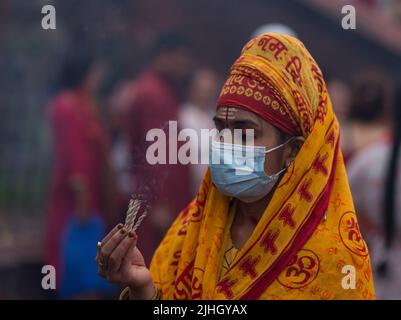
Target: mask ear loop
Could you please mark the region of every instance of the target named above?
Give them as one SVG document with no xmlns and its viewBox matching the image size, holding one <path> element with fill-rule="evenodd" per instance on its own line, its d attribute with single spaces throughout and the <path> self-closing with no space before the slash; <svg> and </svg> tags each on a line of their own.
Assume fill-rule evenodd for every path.
<svg viewBox="0 0 401 320">
<path fill-rule="evenodd" d="M 282 169 L 274 175 L 276 175 L 276 176 L 280 175 L 289 168 L 287 167 L 286 167 Z"/>
<path fill-rule="evenodd" d="M 292 136 L 294 137 L 291 137 L 285 142 L 271 149 L 264 152 L 266 154 L 278 149 L 282 147 L 290 142 L 296 138 L 296 136 Z M 289 166 L 291 165 L 292 161 L 288 163 L 285 168 L 282 169 L 274 175 L 278 176 L 279 175 L 288 169 Z"/>
<path fill-rule="evenodd" d="M 296 138 L 295 136 L 294 136 L 290 138 L 285 142 L 273 148 L 263 152 L 266 154 L 269 153 L 278 149 L 282 147 L 290 142 Z"/>
<path fill-rule="evenodd" d="M 288 163 L 285 167 L 275 174 L 276 176 L 277 174 L 277 176 L 281 174 L 288 169 L 292 162 L 292 161 Z"/>
</svg>

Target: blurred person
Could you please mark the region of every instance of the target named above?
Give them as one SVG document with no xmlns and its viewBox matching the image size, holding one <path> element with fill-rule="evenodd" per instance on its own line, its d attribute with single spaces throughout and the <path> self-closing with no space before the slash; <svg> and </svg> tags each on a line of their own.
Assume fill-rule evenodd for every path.
<svg viewBox="0 0 401 320">
<path fill-rule="evenodd" d="M 179 122 L 182 128 L 186 128 L 195 129 L 199 138 L 201 135 L 201 129 L 212 129 L 214 126 L 212 119 L 213 115 L 213 107 L 218 94 L 218 75 L 212 70 L 207 68 L 203 68 L 196 71 L 191 82 L 187 99 L 181 106 L 179 114 Z M 207 164 L 190 164 L 191 191 L 192 191 L 191 195 L 195 196 L 205 172 L 207 168 Z M 198 154 L 199 155 L 209 149 L 209 141 L 201 141 L 197 140 Z"/>
<path fill-rule="evenodd" d="M 148 269 L 141 253 L 138 235 L 119 224 L 101 241 L 96 259 L 100 274 L 112 281 L 126 286 L 121 295 L 121 299 L 362 299 L 371 299 L 375 297 L 368 249 L 360 233 L 339 143 L 339 124 L 333 112 L 322 73 L 311 55 L 299 40 L 287 35 L 267 33 L 250 40 L 244 47 L 240 56 L 234 63 L 219 97 L 214 121 L 217 129 L 227 133 L 239 128 L 244 136 L 246 129 L 253 129 L 255 146 L 223 140 L 227 153 L 249 147 L 254 153 L 254 166 L 235 161 L 211 162 L 202 182 L 197 196 L 177 217 L 158 248 Z M 344 267 L 354 266 L 355 287 L 349 290 L 344 282 Z M 225 156 L 217 139 L 211 144 L 212 155 Z M 236 174 L 237 169 L 250 175 Z"/>
<path fill-rule="evenodd" d="M 349 124 L 344 132 L 342 136 L 347 152 L 347 159 L 350 159 L 360 151 L 371 144 L 376 142 L 389 134 L 389 111 L 391 92 L 391 86 L 386 75 L 379 70 L 373 69 L 369 69 L 359 73 L 353 82 L 351 92 L 351 104 L 349 120 Z"/>
<path fill-rule="evenodd" d="M 327 83 L 327 88 L 330 95 L 335 113 L 340 123 L 347 121 L 350 115 L 351 93 L 348 84 L 344 80 L 336 78 L 331 78 Z"/>
<path fill-rule="evenodd" d="M 90 54 L 74 52 L 74 54 L 67 57 L 61 72 L 62 83 L 63 89 L 52 99 L 49 109 L 49 115 L 52 133 L 54 158 L 52 180 L 49 201 L 47 228 L 46 262 L 56 268 L 58 283 L 62 283 L 57 288 L 60 298 L 94 298 L 110 292 L 110 285 L 101 278 L 94 276 L 96 265 L 91 257 L 93 253 L 93 241 L 104 233 L 107 223 L 106 208 L 103 199 L 105 186 L 111 183 L 108 179 L 107 168 L 109 164 L 108 153 L 108 142 L 94 100 L 94 96 L 102 77 L 102 66 L 94 61 Z"/>
<path fill-rule="evenodd" d="M 141 238 L 143 242 L 143 252 L 147 261 L 150 261 L 154 251 L 172 220 L 174 213 L 180 211 L 190 199 L 190 188 L 189 167 L 179 164 L 164 165 L 160 164 L 150 165 L 146 159 L 146 151 L 151 142 L 146 141 L 146 134 L 152 129 L 159 128 L 165 130 L 168 125 L 168 121 L 178 121 L 178 116 L 181 91 L 191 74 L 193 62 L 190 45 L 187 39 L 175 32 L 166 32 L 159 35 L 150 51 L 149 58 L 149 65 L 134 79 L 125 85 L 132 90 L 131 94 L 134 98 L 129 102 L 125 118 L 125 126 L 131 153 L 131 165 L 133 180 L 133 193 L 142 195 L 148 202 L 150 206 L 149 219 L 145 220 L 141 230 Z"/>
<path fill-rule="evenodd" d="M 359 212 L 362 230 L 371 249 L 372 262 L 378 299 L 401 299 L 401 293 L 401 215 L 401 159 L 399 155 L 400 150 L 401 130 L 401 88 L 398 88 L 393 118 L 393 134 L 386 136 L 362 150 L 350 161 L 348 171 L 351 189 L 356 209 Z"/>
<path fill-rule="evenodd" d="M 135 96 L 135 90 L 131 82 L 125 82 L 117 86 L 117 87 L 112 94 L 108 106 L 108 120 L 110 136 L 110 147 L 111 163 L 113 171 L 115 174 L 119 197 L 119 202 L 120 222 L 125 216 L 127 206 L 133 191 L 133 179 L 131 169 L 132 163 L 129 139 L 125 129 L 125 118 L 127 114 L 129 106 L 133 103 Z"/>
<path fill-rule="evenodd" d="M 344 138 L 348 136 L 351 99 L 351 93 L 350 89 L 348 85 L 344 80 L 336 78 L 330 78 L 327 82 L 327 88 L 331 98 L 333 109 L 341 125 L 341 134 Z M 347 139 L 342 138 L 340 141 L 345 163 L 347 163 L 350 152 L 350 147 Z"/>
</svg>

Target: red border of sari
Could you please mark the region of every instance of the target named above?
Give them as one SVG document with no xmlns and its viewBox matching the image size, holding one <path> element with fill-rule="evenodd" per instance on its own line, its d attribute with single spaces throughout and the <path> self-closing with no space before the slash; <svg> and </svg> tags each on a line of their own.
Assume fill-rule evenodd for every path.
<svg viewBox="0 0 401 320">
<path fill-rule="evenodd" d="M 333 185 L 337 162 L 339 146 L 339 140 L 338 138 L 335 149 L 335 154 L 333 158 L 333 162 L 332 171 L 329 180 L 320 197 L 314 209 L 314 214 L 312 214 L 309 220 L 302 226 L 298 236 L 295 237 L 293 241 L 293 246 L 279 258 L 275 261 L 273 265 L 260 276 L 248 289 L 246 293 L 239 297 L 239 299 L 248 300 L 255 300 L 259 298 L 268 287 L 278 276 L 287 265 L 291 259 L 303 246 L 312 234 L 322 219 L 327 209 L 331 192 Z"/>
</svg>

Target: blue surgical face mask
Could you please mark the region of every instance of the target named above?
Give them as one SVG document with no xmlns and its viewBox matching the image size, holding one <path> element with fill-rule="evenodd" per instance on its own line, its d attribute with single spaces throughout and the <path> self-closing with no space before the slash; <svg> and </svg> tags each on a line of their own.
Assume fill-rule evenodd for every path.
<svg viewBox="0 0 401 320">
<path fill-rule="evenodd" d="M 220 192 L 224 194 L 238 199 L 245 202 L 254 202 L 264 197 L 271 191 L 278 180 L 280 175 L 287 168 L 284 168 L 275 174 L 267 176 L 264 170 L 265 164 L 265 154 L 269 153 L 277 149 L 282 147 L 294 139 L 296 137 L 292 137 L 284 143 L 268 150 L 263 146 L 246 146 L 235 144 L 229 144 L 216 141 L 212 141 L 209 162 L 212 180 Z"/>
</svg>

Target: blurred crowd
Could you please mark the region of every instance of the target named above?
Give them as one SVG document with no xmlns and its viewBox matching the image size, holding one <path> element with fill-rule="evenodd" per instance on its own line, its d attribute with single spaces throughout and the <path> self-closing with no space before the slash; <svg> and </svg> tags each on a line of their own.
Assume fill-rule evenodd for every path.
<svg viewBox="0 0 401 320">
<path fill-rule="evenodd" d="M 401 299 L 401 260 L 400 242 L 401 178 L 399 150 L 400 146 L 400 124 L 401 96 L 400 87 L 391 82 L 389 78 L 381 70 L 373 69 L 366 70 L 355 76 L 353 82 L 349 85 L 338 79 L 329 79 L 328 88 L 336 113 L 341 125 L 341 135 L 342 148 L 355 207 L 359 220 L 361 230 L 364 235 L 370 249 L 377 299 Z M 337 206 L 341 207 L 341 200 Z"/>
<path fill-rule="evenodd" d="M 355 0 L 356 4 L 360 4 L 367 7 L 370 10 L 380 10 L 381 13 L 395 20 L 401 21 L 401 2 L 397 0 Z"/>
<path fill-rule="evenodd" d="M 139 230 L 139 240 L 145 259 L 149 264 L 153 253 L 177 213 L 195 196 L 205 170 L 205 165 L 183 165 L 179 164 L 151 165 L 146 161 L 146 149 L 152 143 L 145 140 L 148 130 L 156 128 L 166 129 L 168 121 L 178 121 L 178 129 L 189 128 L 198 130 L 212 128 L 213 105 L 217 98 L 221 77 L 211 68 L 197 63 L 193 56 L 190 41 L 173 32 L 167 32 L 160 35 L 148 52 L 149 62 L 138 74 L 117 84 L 107 100 L 107 115 L 102 122 L 96 102 L 96 94 L 102 75 L 102 64 L 90 53 L 84 52 L 67 57 L 60 76 L 60 91 L 53 97 L 48 110 L 54 146 L 54 168 L 50 195 L 47 234 L 46 263 L 56 266 L 61 287 L 59 293 L 62 298 L 91 297 L 95 294 L 106 294 L 112 290 L 97 274 L 93 258 L 95 247 L 88 248 L 81 243 L 92 244 L 101 239 L 105 232 L 117 223 L 124 221 L 128 203 L 131 195 L 139 195 L 146 200 L 150 209 L 147 217 Z M 208 148 L 207 144 L 199 147 Z"/>
</svg>

